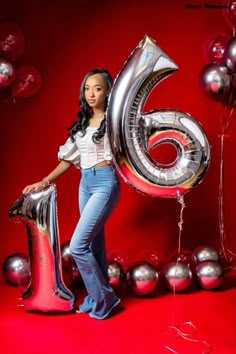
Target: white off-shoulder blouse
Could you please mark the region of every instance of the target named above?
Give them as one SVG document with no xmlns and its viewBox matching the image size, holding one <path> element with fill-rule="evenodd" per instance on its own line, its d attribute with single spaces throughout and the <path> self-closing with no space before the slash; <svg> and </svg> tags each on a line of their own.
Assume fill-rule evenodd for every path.
<svg viewBox="0 0 236 354">
<path fill-rule="evenodd" d="M 92 137 L 97 128 L 93 127 L 87 127 L 85 136 L 81 136 L 79 131 L 75 136 L 75 140 L 74 141 L 69 137 L 64 144 L 59 147 L 58 156 L 58 160 L 63 160 L 70 161 L 76 168 L 80 169 L 80 168 L 84 169 L 92 167 L 96 165 L 96 164 L 105 160 L 110 162 L 112 159 L 112 154 L 108 138 L 106 132 L 104 136 L 97 144 L 93 142 Z"/>
</svg>

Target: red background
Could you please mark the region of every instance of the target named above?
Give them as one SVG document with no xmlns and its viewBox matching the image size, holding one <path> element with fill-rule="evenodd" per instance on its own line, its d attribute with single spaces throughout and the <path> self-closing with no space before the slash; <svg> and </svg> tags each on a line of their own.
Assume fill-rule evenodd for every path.
<svg viewBox="0 0 236 354">
<path fill-rule="evenodd" d="M 8 208 L 19 197 L 24 186 L 43 178 L 57 163 L 57 150 L 59 145 L 63 143 L 67 135 L 66 129 L 74 119 L 78 108 L 78 90 L 83 75 L 89 70 L 95 67 L 107 67 L 115 77 L 131 52 L 145 35 L 152 37 L 157 43 L 179 66 L 179 70 L 158 85 L 149 96 L 145 109 L 166 108 L 178 109 L 189 113 L 202 124 L 211 144 L 211 164 L 201 183 L 186 194 L 181 245 L 192 249 L 200 244 L 204 244 L 220 247 L 218 203 L 220 152 L 220 129 L 222 116 L 229 114 L 223 105 L 205 96 L 199 86 L 199 73 L 203 66 L 208 63 L 206 42 L 210 36 L 220 32 L 232 34 L 232 30 L 227 23 L 220 8 L 205 6 L 206 2 L 201 0 L 195 1 L 171 0 L 159 1 L 147 0 L 138 2 L 133 0 L 108 1 L 44 0 L 37 1 L 21 0 L 1 0 L 0 23 L 10 22 L 18 24 L 24 33 L 26 44 L 25 50 L 17 65 L 34 65 L 40 72 L 43 79 L 43 87 L 34 97 L 13 101 L 10 95 L 10 90 L 2 89 L 0 97 L 1 188 L 0 217 L 1 232 L 0 263 L 10 254 L 19 251 L 27 252 L 26 232 L 23 224 L 17 224 L 8 219 Z M 162 259 L 166 259 L 172 250 L 178 247 L 179 233 L 180 205 L 175 198 L 155 198 L 138 193 L 130 187 L 120 177 L 122 192 L 120 203 L 107 223 L 107 252 L 129 257 L 130 262 L 144 257 L 151 252 L 156 252 Z M 56 181 L 59 229 L 61 242 L 69 240 L 79 216 L 77 205 L 77 186 L 81 173 L 74 168 Z M 235 229 L 236 225 L 234 201 L 236 172 L 234 165 L 235 137 L 235 123 L 234 119 L 225 142 L 224 165 L 224 216 L 227 248 L 232 252 L 236 252 Z M 220 0 L 210 0 L 207 4 L 222 5 Z M 187 8 L 186 4 L 199 5 L 198 8 Z"/>
</svg>

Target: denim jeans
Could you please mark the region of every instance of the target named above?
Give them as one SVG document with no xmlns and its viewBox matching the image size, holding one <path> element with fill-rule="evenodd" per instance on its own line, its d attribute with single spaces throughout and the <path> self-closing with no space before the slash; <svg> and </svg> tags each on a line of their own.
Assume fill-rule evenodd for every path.
<svg viewBox="0 0 236 354">
<path fill-rule="evenodd" d="M 109 165 L 107 166 L 90 168 L 81 170 L 81 178 L 79 186 L 79 200 L 80 218 L 73 234 L 70 244 L 70 251 L 76 263 L 88 293 L 82 305 L 80 305 L 81 312 L 88 312 L 90 316 L 98 319 L 106 317 L 106 315 L 112 307 L 118 300 L 113 289 L 109 284 L 108 279 L 108 267 L 105 246 L 104 227 L 107 219 L 115 207 L 119 199 L 120 189 L 119 183 L 113 167 Z"/>
</svg>

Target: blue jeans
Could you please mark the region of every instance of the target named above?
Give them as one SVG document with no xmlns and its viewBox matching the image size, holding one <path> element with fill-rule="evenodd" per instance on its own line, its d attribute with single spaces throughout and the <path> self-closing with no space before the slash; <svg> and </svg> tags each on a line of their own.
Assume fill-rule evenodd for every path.
<svg viewBox="0 0 236 354">
<path fill-rule="evenodd" d="M 80 311 L 89 313 L 91 317 L 98 318 L 104 318 L 109 311 L 118 300 L 113 289 L 109 284 L 108 279 L 108 267 L 105 247 L 104 226 L 107 219 L 115 207 L 118 201 L 120 193 L 120 188 L 118 180 L 113 167 L 109 165 L 107 166 L 90 168 L 81 170 L 81 178 L 79 186 L 79 200 L 80 218 L 73 234 L 70 244 L 70 251 L 76 263 L 88 293 L 82 305 L 80 305 Z"/>
</svg>

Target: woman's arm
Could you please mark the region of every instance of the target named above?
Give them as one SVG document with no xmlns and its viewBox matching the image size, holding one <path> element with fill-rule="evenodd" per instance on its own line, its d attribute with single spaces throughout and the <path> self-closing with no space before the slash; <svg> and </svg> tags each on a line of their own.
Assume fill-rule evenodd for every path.
<svg viewBox="0 0 236 354">
<path fill-rule="evenodd" d="M 54 180 L 61 175 L 67 171 L 73 164 L 70 162 L 65 160 L 61 160 L 55 169 L 54 169 L 45 177 L 40 181 L 27 186 L 22 190 L 23 194 L 25 194 L 29 193 L 33 191 L 38 191 L 42 189 L 47 186 L 50 182 Z"/>
</svg>

